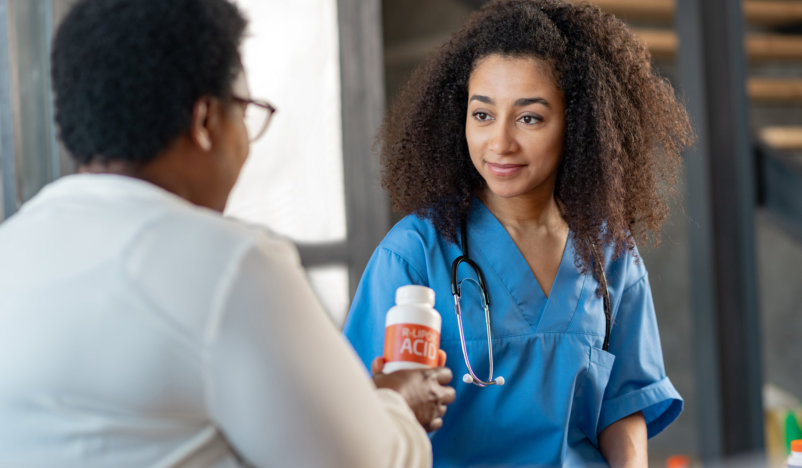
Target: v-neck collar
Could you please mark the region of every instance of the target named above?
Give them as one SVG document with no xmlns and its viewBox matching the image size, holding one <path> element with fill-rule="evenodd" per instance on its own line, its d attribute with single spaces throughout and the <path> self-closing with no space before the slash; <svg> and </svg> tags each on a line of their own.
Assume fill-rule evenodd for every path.
<svg viewBox="0 0 802 468">
<path fill-rule="evenodd" d="M 567 326 L 576 308 L 584 285 L 584 280 L 573 264 L 575 253 L 573 242 L 574 238 L 573 233 L 569 232 L 558 269 L 549 296 L 547 297 L 519 248 L 501 223 L 484 204 L 481 200 L 474 196 L 469 216 L 467 231 L 470 256 L 485 270 L 490 270 L 484 275 L 494 274 L 508 292 L 521 313 L 533 328 L 551 330 L 555 324 L 541 323 L 544 319 L 548 322 L 555 320 Z"/>
</svg>

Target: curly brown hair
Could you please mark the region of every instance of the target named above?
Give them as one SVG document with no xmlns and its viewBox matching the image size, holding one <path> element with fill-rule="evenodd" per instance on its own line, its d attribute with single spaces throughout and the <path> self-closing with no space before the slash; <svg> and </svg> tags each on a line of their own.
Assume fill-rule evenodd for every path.
<svg viewBox="0 0 802 468">
<path fill-rule="evenodd" d="M 693 134 L 685 108 L 679 103 L 670 84 L 653 70 L 646 46 L 618 19 L 589 4 L 574 4 L 559 0 L 496 0 L 484 6 L 430 58 L 414 72 L 389 111 L 379 135 L 384 187 L 389 190 L 395 210 L 430 218 L 441 235 L 454 242 L 460 223 L 467 217 L 472 195 L 484 182 L 470 160 L 465 134 L 468 80 L 478 60 L 489 55 L 533 57 L 553 66 L 566 103 L 563 149 L 554 193 L 563 210 L 563 215 L 575 236 L 614 247 L 616 257 L 635 246 L 636 240 L 659 242 L 659 230 L 668 213 L 667 199 L 674 189 L 681 161 L 680 151 L 692 143 Z M 591 263 L 590 246 L 580 241 L 576 245 L 576 265 L 586 272 Z"/>
</svg>

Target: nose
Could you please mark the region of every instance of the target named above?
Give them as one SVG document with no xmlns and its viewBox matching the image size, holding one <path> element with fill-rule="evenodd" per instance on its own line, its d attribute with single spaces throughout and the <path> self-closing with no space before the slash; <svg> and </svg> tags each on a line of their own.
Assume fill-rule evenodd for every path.
<svg viewBox="0 0 802 468">
<path fill-rule="evenodd" d="M 505 154 L 513 152 L 517 150 L 517 142 L 515 138 L 513 126 L 503 121 L 497 121 L 497 125 L 494 126 L 492 135 L 488 143 L 488 149 L 497 154 Z"/>
</svg>

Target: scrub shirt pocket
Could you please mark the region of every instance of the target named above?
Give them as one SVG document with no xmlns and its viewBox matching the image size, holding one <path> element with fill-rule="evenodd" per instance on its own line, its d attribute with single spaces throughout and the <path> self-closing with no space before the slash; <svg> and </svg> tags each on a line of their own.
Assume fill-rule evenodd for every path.
<svg viewBox="0 0 802 468">
<path fill-rule="evenodd" d="M 594 446 L 598 446 L 598 424 L 603 398 L 615 359 L 615 355 L 596 347 L 591 347 L 588 367 L 583 379 L 575 394 L 575 410 L 574 414 L 576 423 L 581 430 Z"/>
</svg>

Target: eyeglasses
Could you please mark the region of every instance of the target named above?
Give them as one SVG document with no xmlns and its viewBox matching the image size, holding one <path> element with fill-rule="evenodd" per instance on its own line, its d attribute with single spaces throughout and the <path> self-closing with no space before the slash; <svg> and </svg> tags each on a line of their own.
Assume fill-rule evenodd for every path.
<svg viewBox="0 0 802 468">
<path fill-rule="evenodd" d="M 273 105 L 266 101 L 248 98 L 244 98 L 237 96 L 232 96 L 233 100 L 245 105 L 245 113 L 244 122 L 247 129 L 249 141 L 252 142 L 261 137 L 265 132 L 273 116 L 277 109 Z"/>
</svg>

